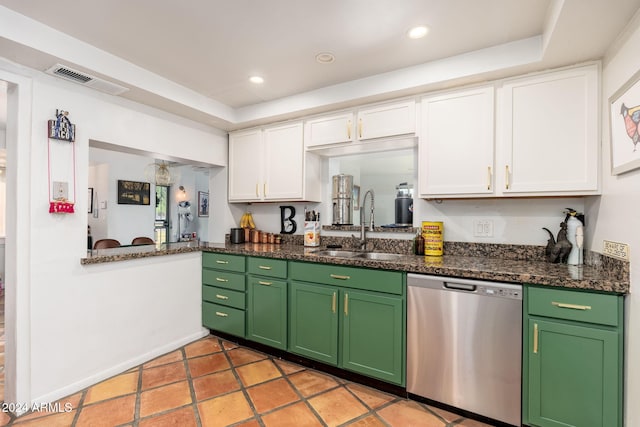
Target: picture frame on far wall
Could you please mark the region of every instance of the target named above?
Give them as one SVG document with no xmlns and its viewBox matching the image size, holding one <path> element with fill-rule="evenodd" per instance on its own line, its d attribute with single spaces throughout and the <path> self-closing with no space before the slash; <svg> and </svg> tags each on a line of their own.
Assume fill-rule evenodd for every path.
<svg viewBox="0 0 640 427">
<path fill-rule="evenodd" d="M 87 213 L 89 213 L 89 214 L 93 212 L 93 196 L 94 189 L 92 188 L 88 188 L 88 206 Z"/>
<path fill-rule="evenodd" d="M 198 216 L 201 217 L 208 217 L 209 215 L 209 193 L 200 191 L 198 193 Z"/>
<path fill-rule="evenodd" d="M 611 175 L 617 175 L 631 171 L 640 167 L 640 71 L 638 71 L 619 89 L 609 99 L 609 106 L 611 157 Z"/>
<path fill-rule="evenodd" d="M 117 204 L 140 205 L 150 205 L 150 183 L 146 182 L 138 182 L 134 181 L 118 180 L 117 193 Z"/>
</svg>

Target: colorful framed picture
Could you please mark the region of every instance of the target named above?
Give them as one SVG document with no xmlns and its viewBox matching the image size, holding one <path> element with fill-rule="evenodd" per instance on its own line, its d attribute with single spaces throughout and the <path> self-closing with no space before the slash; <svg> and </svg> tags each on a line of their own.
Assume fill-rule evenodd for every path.
<svg viewBox="0 0 640 427">
<path fill-rule="evenodd" d="M 208 217 L 209 215 L 209 193 L 207 192 L 203 192 L 199 191 L 198 194 L 198 216 L 201 217 Z"/>
<path fill-rule="evenodd" d="M 609 98 L 610 110 L 611 171 L 612 175 L 618 175 L 640 167 L 640 70 Z"/>
<path fill-rule="evenodd" d="M 139 182 L 122 180 L 118 180 L 117 193 L 117 204 L 142 205 L 150 205 L 150 183 L 146 182 Z"/>
</svg>

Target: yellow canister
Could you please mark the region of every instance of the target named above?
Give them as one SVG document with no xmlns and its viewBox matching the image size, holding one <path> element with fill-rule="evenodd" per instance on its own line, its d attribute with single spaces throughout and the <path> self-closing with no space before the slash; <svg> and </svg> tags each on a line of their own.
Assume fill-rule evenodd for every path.
<svg viewBox="0 0 640 427">
<path fill-rule="evenodd" d="M 424 248 L 425 248 L 424 255 L 429 256 L 443 256 L 443 222 L 439 221 L 422 221 L 422 235 L 425 241 Z"/>
</svg>

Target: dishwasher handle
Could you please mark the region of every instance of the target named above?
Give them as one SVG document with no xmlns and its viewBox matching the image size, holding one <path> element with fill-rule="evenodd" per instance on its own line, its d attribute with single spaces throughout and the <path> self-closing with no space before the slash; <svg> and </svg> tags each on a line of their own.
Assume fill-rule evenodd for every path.
<svg viewBox="0 0 640 427">
<path fill-rule="evenodd" d="M 457 290 L 461 291 L 474 292 L 476 291 L 477 287 L 476 285 L 459 283 L 445 282 L 443 282 L 443 284 L 444 288 L 452 290 Z"/>
</svg>

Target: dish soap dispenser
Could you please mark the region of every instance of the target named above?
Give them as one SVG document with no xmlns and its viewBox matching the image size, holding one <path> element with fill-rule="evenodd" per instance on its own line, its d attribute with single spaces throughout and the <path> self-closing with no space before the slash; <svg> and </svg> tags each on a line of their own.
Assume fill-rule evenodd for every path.
<svg viewBox="0 0 640 427">
<path fill-rule="evenodd" d="M 570 208 L 567 208 L 565 221 L 567 225 L 567 238 L 572 245 L 572 247 L 567 260 L 567 264 L 572 265 L 583 265 L 583 252 L 584 230 L 584 215 L 578 213 L 574 210 Z"/>
</svg>

